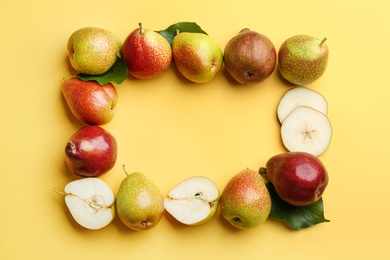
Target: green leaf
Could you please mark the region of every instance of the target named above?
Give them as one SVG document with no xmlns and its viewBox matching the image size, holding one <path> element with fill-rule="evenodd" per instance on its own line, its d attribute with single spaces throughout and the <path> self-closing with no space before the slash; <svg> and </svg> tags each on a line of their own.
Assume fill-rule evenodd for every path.
<svg viewBox="0 0 390 260">
<path fill-rule="evenodd" d="M 94 80 L 98 82 L 100 85 L 104 85 L 110 82 L 116 82 L 117 84 L 121 84 L 127 77 L 128 71 L 127 66 L 125 62 L 122 58 L 119 52 L 117 54 L 118 57 L 117 60 L 111 68 L 106 72 L 100 75 L 89 75 L 81 74 L 75 75 L 83 81 L 90 81 Z"/>
<path fill-rule="evenodd" d="M 171 46 L 173 38 L 177 35 L 177 30 L 179 30 L 179 32 L 183 32 L 202 33 L 207 35 L 207 33 L 206 32 L 202 30 L 200 26 L 193 22 L 179 22 L 170 26 L 166 29 L 165 30 L 157 31 L 159 33 L 168 40 Z"/>
<path fill-rule="evenodd" d="M 280 220 L 285 222 L 293 229 L 297 230 L 313 226 L 314 225 L 325 222 L 330 222 L 330 220 L 325 219 L 324 215 L 323 202 L 322 198 L 316 202 L 310 205 L 300 207 L 291 205 L 283 201 L 278 195 L 273 185 L 269 181 L 266 185 L 268 189 L 271 196 L 272 204 L 271 211 L 269 216 L 275 219 Z"/>
</svg>

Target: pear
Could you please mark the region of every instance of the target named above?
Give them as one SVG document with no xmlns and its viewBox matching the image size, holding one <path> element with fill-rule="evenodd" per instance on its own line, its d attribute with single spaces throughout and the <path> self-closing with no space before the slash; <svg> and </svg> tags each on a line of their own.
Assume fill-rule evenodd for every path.
<svg viewBox="0 0 390 260">
<path fill-rule="evenodd" d="M 220 198 L 220 207 L 222 215 L 227 221 L 237 228 L 242 229 L 249 229 L 254 228 L 260 225 L 268 218 L 271 208 L 271 198 L 263 179 L 258 171 L 249 169 L 245 169 L 234 176 L 225 187 Z"/>
<path fill-rule="evenodd" d="M 75 76 L 70 78 L 64 79 L 61 90 L 71 112 L 78 120 L 91 125 L 101 125 L 109 123 L 114 118 L 114 109 L 118 102 L 118 94 L 116 88 L 111 82 L 104 85 L 100 85 L 95 81 L 87 81 L 85 82 Z"/>
<path fill-rule="evenodd" d="M 112 169 L 116 164 L 118 145 L 115 137 L 108 131 L 98 126 L 83 126 L 72 135 L 67 142 L 65 148 L 65 160 L 66 164 L 73 174 L 80 177 L 98 177 Z"/>
<path fill-rule="evenodd" d="M 328 61 L 329 51 L 325 42 L 327 38 L 319 39 L 309 35 L 295 35 L 284 41 L 280 47 L 278 54 L 278 65 L 281 75 L 288 81 L 296 85 L 307 85 L 320 78 L 326 70 Z"/>
<path fill-rule="evenodd" d="M 77 223 L 88 229 L 95 230 L 103 228 L 112 222 L 115 217 L 115 197 L 111 188 L 102 180 L 98 178 L 86 178 L 77 180 L 67 183 L 63 192 L 56 189 L 53 190 L 61 195 L 65 195 L 65 202 L 71 214 Z"/>
<path fill-rule="evenodd" d="M 163 197 L 160 191 L 154 183 L 150 180 L 141 172 L 134 172 L 128 175 L 126 171 L 125 172 L 127 176 L 122 182 L 119 189 L 116 202 L 117 213 L 121 221 L 128 227 L 136 231 L 143 230 L 148 230 L 156 226 L 159 222 L 162 216 L 164 210 Z"/>
<path fill-rule="evenodd" d="M 196 83 L 206 83 L 213 79 L 223 66 L 223 55 L 222 51 L 215 40 L 208 35 L 201 33 L 181 32 L 183 33 L 177 32 L 177 35 L 173 38 L 172 47 L 173 56 L 176 66 L 182 75 L 189 80 Z"/>
<path fill-rule="evenodd" d="M 261 166 L 260 171 L 266 174 L 267 178 L 271 181 L 281 199 L 290 204 L 296 206 L 307 206 L 319 200 L 322 196 L 328 184 L 329 180 L 328 173 L 323 163 L 315 156 L 311 154 L 303 152 L 285 152 L 287 153 L 278 154 L 272 157 L 268 160 L 265 168 Z"/>
<path fill-rule="evenodd" d="M 276 51 L 274 46 L 270 39 L 259 33 L 246 28 L 245 28 L 230 40 L 225 47 L 224 54 L 224 60 L 226 69 L 231 76 L 238 82 L 242 84 L 257 83 L 261 82 L 268 78 L 274 71 L 276 64 Z"/>
<path fill-rule="evenodd" d="M 305 106 L 310 107 L 317 110 L 321 112 L 327 116 L 328 114 L 328 104 L 326 99 L 323 95 L 316 91 L 305 87 L 296 87 L 287 91 L 283 96 L 279 102 L 277 110 L 277 115 L 280 123 L 282 123 L 289 114 L 296 108 L 300 106 Z"/>
<path fill-rule="evenodd" d="M 165 208 L 175 219 L 184 224 L 189 225 L 199 225 L 208 222 L 216 213 L 218 206 L 220 194 L 219 190 L 215 183 L 209 178 L 202 176 L 194 176 L 183 181 L 169 191 L 168 197 L 164 199 L 164 204 Z"/>
<path fill-rule="evenodd" d="M 142 28 L 142 23 L 139 23 L 139 27 L 130 33 L 124 42 L 121 51 L 123 59 L 127 65 L 129 74 L 138 79 L 149 79 L 157 77 L 163 74 L 170 66 L 172 59 L 172 50 L 168 41 L 160 34 L 154 31 Z"/>
<path fill-rule="evenodd" d="M 68 40 L 67 47 L 69 60 L 73 68 L 80 73 L 88 75 L 99 75 L 104 73 L 110 69 L 113 66 L 117 59 L 117 54 L 120 50 L 122 43 L 121 39 L 113 33 L 105 29 L 93 27 L 84 27 L 72 33 Z"/>
</svg>

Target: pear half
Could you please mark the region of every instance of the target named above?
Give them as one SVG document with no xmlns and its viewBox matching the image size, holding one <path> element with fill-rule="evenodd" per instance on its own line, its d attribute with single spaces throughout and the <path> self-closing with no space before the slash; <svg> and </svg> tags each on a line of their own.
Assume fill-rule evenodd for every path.
<svg viewBox="0 0 390 260">
<path fill-rule="evenodd" d="M 111 188 L 102 180 L 98 178 L 85 178 L 70 182 L 65 187 L 64 192 L 61 192 L 55 189 L 56 192 L 65 196 L 65 202 L 71 214 L 77 223 L 88 229 L 94 230 L 101 229 L 111 223 L 115 216 L 115 196 Z"/>
<path fill-rule="evenodd" d="M 166 210 L 178 221 L 187 225 L 199 225 L 208 222 L 215 214 L 218 207 L 220 192 L 215 183 L 209 178 L 201 176 L 196 176 L 185 180 L 177 185 L 169 192 L 168 197 L 164 199 L 164 205 Z"/>
</svg>

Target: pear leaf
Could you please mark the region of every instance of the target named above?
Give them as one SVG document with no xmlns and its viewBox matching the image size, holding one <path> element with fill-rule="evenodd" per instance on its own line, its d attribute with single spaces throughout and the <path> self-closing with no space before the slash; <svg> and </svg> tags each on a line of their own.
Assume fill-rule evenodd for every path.
<svg viewBox="0 0 390 260">
<path fill-rule="evenodd" d="M 127 77 L 128 70 L 125 62 L 122 58 L 120 52 L 118 52 L 117 55 L 118 56 L 117 60 L 111 68 L 106 72 L 100 75 L 91 75 L 81 74 L 75 75 L 80 79 L 85 82 L 94 80 L 98 82 L 98 84 L 103 85 L 104 85 L 110 82 L 116 82 L 117 84 L 121 84 Z"/>
<path fill-rule="evenodd" d="M 295 230 L 299 230 L 305 228 L 307 228 L 320 223 L 327 222 L 331 220 L 325 219 L 324 214 L 323 202 L 322 198 L 314 203 L 310 205 L 306 206 L 293 206 L 283 201 L 278 195 L 273 185 L 269 181 L 266 185 L 270 194 L 272 202 L 271 212 L 269 216 L 275 219 L 280 220 L 286 222 L 288 226 Z"/>
<path fill-rule="evenodd" d="M 202 30 L 200 26 L 193 22 L 179 22 L 177 23 L 172 25 L 165 29 L 166 30 L 156 31 L 159 33 L 165 38 L 167 39 L 170 44 L 171 46 L 173 38 L 177 35 L 177 30 L 179 30 L 179 32 L 183 32 L 200 33 L 207 34 L 206 32 Z"/>
</svg>

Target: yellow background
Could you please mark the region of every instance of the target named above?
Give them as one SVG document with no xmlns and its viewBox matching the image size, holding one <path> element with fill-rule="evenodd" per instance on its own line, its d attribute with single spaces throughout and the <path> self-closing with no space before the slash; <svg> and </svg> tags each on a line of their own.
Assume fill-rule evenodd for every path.
<svg viewBox="0 0 390 260">
<path fill-rule="evenodd" d="M 383 259 L 390 256 L 390 175 L 389 94 L 390 43 L 389 26 L 390 1 L 364 1 L 229 1 L 174 1 L 133 1 L 129 0 L 65 1 L 3 1 L 0 11 L 0 98 L 1 139 L 0 148 L 0 194 L 1 204 L 0 259 L 171 259 Z M 280 222 L 270 219 L 256 230 L 238 231 L 225 222 L 219 213 L 207 224 L 195 227 L 182 226 L 166 213 L 156 228 L 146 232 L 134 232 L 128 229 L 116 218 L 112 224 L 102 230 L 90 231 L 82 228 L 72 219 L 62 197 L 52 191 L 56 187 L 61 189 L 74 178 L 64 164 L 64 149 L 67 139 L 82 125 L 70 113 L 60 91 L 62 77 L 74 74 L 67 59 L 66 42 L 72 32 L 88 25 L 111 30 L 123 39 L 142 22 L 147 29 L 160 30 L 180 21 L 192 21 L 198 24 L 224 48 L 229 39 L 246 26 L 269 37 L 277 49 L 285 39 L 293 35 L 304 33 L 319 37 L 327 37 L 330 54 L 328 69 L 322 78 L 309 86 L 323 94 L 329 102 L 329 115 L 334 131 L 331 147 L 320 157 L 330 173 L 330 183 L 324 195 L 325 216 L 332 221 L 295 232 Z M 280 138 L 280 126 L 276 117 L 276 107 L 281 97 L 291 86 L 281 79 L 277 71 L 266 81 L 258 85 L 241 86 L 232 81 L 223 69 L 212 82 L 200 85 L 190 83 L 181 77 L 173 65 L 168 72 L 158 79 L 141 81 L 130 78 L 117 87 L 119 100 L 113 121 L 103 126 L 115 136 L 119 145 L 117 163 L 113 170 L 102 177 L 116 193 L 123 178 L 122 164 L 126 164 L 128 171 L 141 171 L 154 181 L 164 194 L 181 181 L 194 175 L 203 175 L 213 179 L 221 190 L 232 176 L 244 168 L 257 168 L 264 165 L 269 157 L 285 151 Z"/>
</svg>

